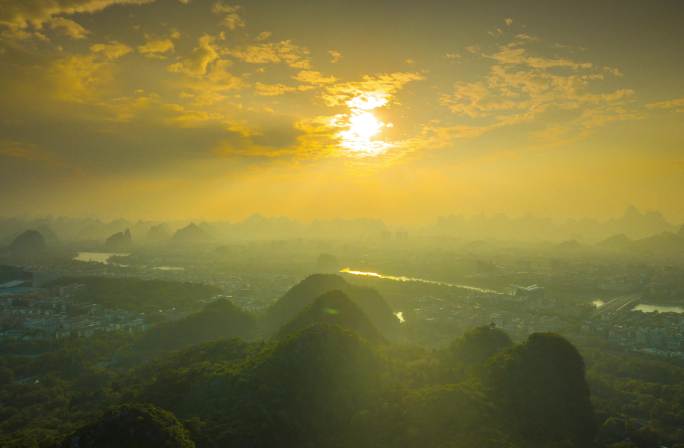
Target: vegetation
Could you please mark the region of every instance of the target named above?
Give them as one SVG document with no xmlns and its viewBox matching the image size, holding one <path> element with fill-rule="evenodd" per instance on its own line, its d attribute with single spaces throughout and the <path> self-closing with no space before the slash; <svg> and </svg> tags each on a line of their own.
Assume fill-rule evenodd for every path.
<svg viewBox="0 0 684 448">
<path fill-rule="evenodd" d="M 188 432 L 182 424 L 172 414 L 151 405 L 128 404 L 115 407 L 107 412 L 94 422 L 81 428 L 64 440 L 59 448 L 118 448 L 122 447 L 137 448 L 157 447 L 164 448 L 194 448 L 195 444 L 190 440 Z"/>
<path fill-rule="evenodd" d="M 360 305 L 340 290 L 320 294 L 275 332 L 276 338 L 256 340 L 258 320 L 228 301 L 221 299 L 182 319 L 159 325 L 140 336 L 98 335 L 90 339 L 70 339 L 47 345 L 20 343 L 4 346 L 0 364 L 0 447 L 60 447 L 155 446 L 214 448 L 227 446 L 250 447 L 367 447 L 390 446 L 421 447 L 559 448 L 624 447 L 655 448 L 684 442 L 681 407 L 684 367 L 643 356 L 588 350 L 588 380 L 583 357 L 571 343 L 556 334 L 536 333 L 520 344 L 514 344 L 505 333 L 491 325 L 472 329 L 442 350 L 429 350 L 389 341 L 382 337 Z M 300 299 L 322 284 L 306 280 L 285 297 Z M 327 277 L 323 282 L 340 283 Z"/>
<path fill-rule="evenodd" d="M 269 309 L 266 318 L 268 327 L 275 331 L 312 303 L 323 294 L 332 291 L 341 291 L 362 310 L 373 324 L 383 335 L 391 337 L 396 334 L 399 322 L 393 314 L 391 309 L 381 296 L 373 289 L 349 284 L 342 277 L 332 274 L 315 274 L 308 277 L 293 287 Z"/>
<path fill-rule="evenodd" d="M 132 278 L 84 277 L 64 277 L 52 283 L 57 286 L 78 283 L 86 285 L 78 294 L 76 299 L 85 303 L 97 304 L 107 308 L 123 309 L 140 312 L 152 312 L 174 308 L 184 309 L 197 307 L 200 300 L 207 299 L 220 293 L 219 289 L 208 285 L 193 283 L 184 283 L 160 280 L 148 280 Z"/>
<path fill-rule="evenodd" d="M 245 312 L 225 299 L 221 299 L 205 306 L 200 312 L 192 314 L 179 320 L 160 324 L 146 333 L 135 347 L 146 352 L 175 350 L 192 345 L 219 339 L 236 338 L 251 339 L 256 333 L 256 322 L 253 316 Z"/>
<path fill-rule="evenodd" d="M 481 367 L 484 362 L 492 356 L 496 354 L 512 347 L 513 343 L 510 337 L 504 332 L 492 326 L 485 326 L 476 328 L 468 332 L 461 338 L 454 341 L 450 346 L 451 361 L 456 368 L 463 369 L 469 369 L 477 367 Z"/>
<path fill-rule="evenodd" d="M 331 291 L 320 296 L 310 305 L 303 310 L 288 323 L 283 326 L 278 333 L 280 337 L 291 334 L 317 323 L 324 323 L 340 326 L 351 330 L 369 341 L 382 341 L 382 337 L 360 308 L 348 298 L 346 294 L 340 291 Z"/>
<path fill-rule="evenodd" d="M 588 446 L 596 435 L 595 422 L 590 397 L 589 387 L 586 381 L 583 359 L 572 344 L 558 335 L 536 333 L 531 335 L 525 343 L 498 355 L 489 364 L 483 379 L 487 390 L 506 424 L 525 439 L 542 443 L 560 441 L 577 446 Z"/>
<path fill-rule="evenodd" d="M 9 246 L 10 253 L 15 257 L 29 257 L 42 254 L 46 251 L 47 247 L 44 237 L 38 230 L 26 230 L 15 238 Z"/>
</svg>

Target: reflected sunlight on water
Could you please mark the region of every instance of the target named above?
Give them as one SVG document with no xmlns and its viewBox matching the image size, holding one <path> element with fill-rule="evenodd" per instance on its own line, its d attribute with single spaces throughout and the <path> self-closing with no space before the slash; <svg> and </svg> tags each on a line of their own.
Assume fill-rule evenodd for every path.
<svg viewBox="0 0 684 448">
<path fill-rule="evenodd" d="M 352 275 L 370 277 L 401 282 L 409 282 L 420 283 L 457 288 L 483 293 L 503 295 L 504 293 L 494 290 L 467 285 L 438 281 L 424 279 L 412 277 L 388 275 L 372 272 L 353 270 L 349 268 L 343 268 L 338 272 Z"/>
</svg>

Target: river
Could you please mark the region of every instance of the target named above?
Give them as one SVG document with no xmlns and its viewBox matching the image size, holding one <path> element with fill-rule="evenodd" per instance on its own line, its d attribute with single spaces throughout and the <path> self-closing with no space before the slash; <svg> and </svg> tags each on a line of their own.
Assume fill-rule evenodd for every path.
<svg viewBox="0 0 684 448">
<path fill-rule="evenodd" d="M 72 259 L 76 261 L 89 262 L 94 262 L 104 264 L 110 264 L 109 260 L 113 257 L 118 256 L 127 256 L 130 254 L 124 253 L 118 253 L 96 252 L 78 252 L 76 256 Z"/>
<path fill-rule="evenodd" d="M 391 275 L 365 271 L 353 270 L 349 268 L 344 268 L 339 271 L 341 273 L 358 276 L 362 276 L 382 279 L 400 282 L 410 282 L 457 288 L 482 293 L 502 295 L 505 293 L 499 291 L 468 285 L 458 284 L 412 277 Z"/>
<path fill-rule="evenodd" d="M 646 313 L 650 313 L 654 312 L 659 313 L 676 313 L 680 314 L 684 313 L 684 307 L 676 306 L 655 305 L 645 304 L 637 304 L 631 311 L 638 311 Z"/>
</svg>

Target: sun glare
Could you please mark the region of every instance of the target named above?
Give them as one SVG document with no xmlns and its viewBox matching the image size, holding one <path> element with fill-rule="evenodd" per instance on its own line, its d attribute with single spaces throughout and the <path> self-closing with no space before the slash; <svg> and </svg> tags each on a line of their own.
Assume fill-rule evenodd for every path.
<svg viewBox="0 0 684 448">
<path fill-rule="evenodd" d="M 378 134 L 381 130 L 384 124 L 376 118 L 371 112 L 363 112 L 350 117 L 350 132 L 363 139 L 370 139 Z"/>
<path fill-rule="evenodd" d="M 337 134 L 340 141 L 340 146 L 358 156 L 376 156 L 385 152 L 392 144 L 378 138 L 383 129 L 392 127 L 392 123 L 385 123 L 375 115 L 372 111 L 384 106 L 389 102 L 386 94 L 377 92 L 366 92 L 355 97 L 346 102 L 350 110 L 349 114 L 342 116 L 337 125 L 344 129 Z"/>
</svg>

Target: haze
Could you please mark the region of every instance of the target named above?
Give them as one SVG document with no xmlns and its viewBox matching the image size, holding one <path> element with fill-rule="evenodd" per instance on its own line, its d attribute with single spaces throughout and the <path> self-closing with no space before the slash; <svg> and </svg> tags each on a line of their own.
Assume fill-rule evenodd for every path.
<svg viewBox="0 0 684 448">
<path fill-rule="evenodd" d="M 0 448 L 684 448 L 684 0 L 641 0 L 0 0 Z"/>
<path fill-rule="evenodd" d="M 253 1 L 249 2 L 113 0 L 0 1 L 0 199 L 3 215 L 56 215 L 159 220 L 171 219 L 240 220 L 256 213 L 297 219 L 370 218 L 401 224 L 424 224 L 446 215 L 532 215 L 557 219 L 589 217 L 604 220 L 620 216 L 630 204 L 642 210 L 658 210 L 674 224 L 684 221 L 684 170 L 682 120 L 684 110 L 682 8 L 677 1 L 641 2 L 485 2 L 459 1 L 395 2 L 328 1 L 308 2 Z"/>
</svg>

